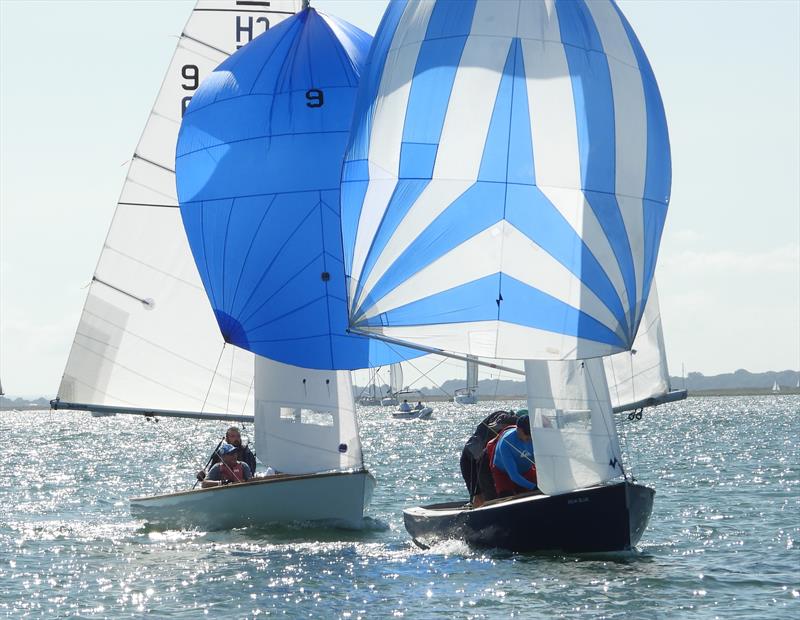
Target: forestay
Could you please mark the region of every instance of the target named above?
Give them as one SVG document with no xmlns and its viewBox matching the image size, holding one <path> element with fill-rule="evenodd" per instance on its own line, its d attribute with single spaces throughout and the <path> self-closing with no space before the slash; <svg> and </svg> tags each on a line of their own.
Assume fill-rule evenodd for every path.
<svg viewBox="0 0 800 620">
<path fill-rule="evenodd" d="M 623 475 L 621 452 L 612 413 L 603 364 L 599 358 L 580 361 L 525 361 L 525 367 L 528 404 L 539 488 L 546 494 L 558 494 L 604 482 Z"/>
<path fill-rule="evenodd" d="M 301 8 L 301 0 L 273 0 L 269 2 L 198 1 L 186 25 L 135 153 L 94 275 L 58 393 L 61 401 L 115 407 L 146 407 L 168 410 L 252 413 L 253 355 L 230 347 L 225 350 L 186 241 L 178 207 L 173 169 L 175 144 L 182 114 L 201 82 L 227 55 Z"/>
<path fill-rule="evenodd" d="M 405 356 L 383 343 L 349 333 L 339 213 L 340 174 L 360 75 L 372 37 L 346 22 L 308 8 L 280 24 L 221 64 L 199 88 L 184 116 L 178 141 L 176 172 L 181 211 L 189 242 L 223 337 L 229 343 L 277 361 L 310 368 L 353 369 L 390 363 Z"/>
<path fill-rule="evenodd" d="M 460 2 L 408 2 L 392 1 L 376 35 L 362 81 L 342 180 L 342 221 L 351 326 L 355 329 L 439 349 L 491 358 L 566 359 L 608 355 L 631 347 L 648 296 L 669 198 L 671 175 L 669 144 L 662 101 L 650 65 L 631 27 L 612 1 L 465 0 Z"/>
<path fill-rule="evenodd" d="M 632 349 L 604 359 L 605 373 L 608 380 L 610 398 L 614 410 L 621 411 L 658 404 L 667 400 L 677 400 L 685 397 L 685 391 L 672 392 L 667 362 L 657 289 L 653 284 L 643 318 Z"/>
<path fill-rule="evenodd" d="M 256 445 L 260 460 L 282 473 L 303 474 L 334 470 L 362 469 L 363 464 L 350 375 L 350 371 L 327 371 L 303 369 L 256 356 L 256 402 L 255 419 Z"/>
</svg>

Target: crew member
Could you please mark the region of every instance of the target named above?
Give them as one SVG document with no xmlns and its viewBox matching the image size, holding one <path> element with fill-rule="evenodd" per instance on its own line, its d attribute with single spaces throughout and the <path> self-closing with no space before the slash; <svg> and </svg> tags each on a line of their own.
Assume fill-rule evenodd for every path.
<svg viewBox="0 0 800 620">
<path fill-rule="evenodd" d="M 499 497 L 505 497 L 536 489 L 536 473 L 529 417 L 525 415 L 519 417 L 515 427 L 506 429 L 498 438 L 490 464 L 494 486 Z"/>
<path fill-rule="evenodd" d="M 237 460 L 237 452 L 235 447 L 227 443 L 222 443 L 217 451 L 221 461 L 213 466 L 208 472 L 206 477 L 201 484 L 204 488 L 216 486 L 220 486 L 231 483 L 239 483 L 249 481 L 252 477 L 252 473 L 247 463 Z"/>
<path fill-rule="evenodd" d="M 243 445 L 240 431 L 238 427 L 233 426 L 228 428 L 225 435 L 224 442 L 234 447 L 237 455 L 237 460 L 247 463 L 253 475 L 256 470 L 256 457 L 247 445 Z M 209 466 L 221 462 L 218 452 L 214 452 L 209 461 Z M 196 473 L 197 480 L 202 481 L 206 476 L 205 469 Z"/>
<path fill-rule="evenodd" d="M 517 418 L 514 412 L 499 410 L 492 413 L 481 422 L 467 441 L 462 451 L 460 462 L 461 473 L 467 487 L 471 502 L 474 507 L 482 505 L 485 500 L 479 481 L 479 465 L 485 448 L 488 442 L 499 434 L 505 428 L 516 423 Z M 491 492 L 488 499 L 492 499 L 495 493 Z M 488 481 L 491 482 L 491 474 Z"/>
</svg>

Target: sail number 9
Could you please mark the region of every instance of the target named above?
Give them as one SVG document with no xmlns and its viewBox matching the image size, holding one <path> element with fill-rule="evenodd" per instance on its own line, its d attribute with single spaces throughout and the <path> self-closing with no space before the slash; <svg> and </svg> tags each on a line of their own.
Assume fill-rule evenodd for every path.
<svg viewBox="0 0 800 620">
<path fill-rule="evenodd" d="M 305 96 L 308 102 L 306 103 L 307 107 L 314 108 L 318 108 L 323 106 L 324 102 L 324 94 L 322 90 L 316 89 L 311 89 L 306 92 Z"/>
<path fill-rule="evenodd" d="M 184 81 L 181 85 L 182 90 L 193 91 L 197 89 L 199 85 L 199 70 L 197 66 L 192 64 L 187 65 L 183 65 L 181 69 L 181 74 Z M 192 96 L 184 96 L 181 102 L 181 116 L 184 115 Z"/>
</svg>

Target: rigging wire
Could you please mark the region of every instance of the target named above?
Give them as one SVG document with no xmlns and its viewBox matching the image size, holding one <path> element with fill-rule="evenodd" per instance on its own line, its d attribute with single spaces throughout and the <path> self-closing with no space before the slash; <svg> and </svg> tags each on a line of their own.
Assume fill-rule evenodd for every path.
<svg viewBox="0 0 800 620">
<path fill-rule="evenodd" d="M 411 387 L 423 378 L 427 378 L 432 384 L 444 394 L 452 399 L 452 394 L 449 393 L 426 373 L 416 366 L 412 360 L 403 360 L 404 362 L 409 364 L 412 368 L 422 375 L 406 387 Z M 432 368 L 427 372 L 432 372 L 447 361 L 450 359 L 442 356 L 442 359 Z M 392 343 L 386 343 L 392 350 L 401 355 Z"/>
<path fill-rule="evenodd" d="M 234 364 L 236 348 L 237 347 L 233 347 L 231 358 L 231 366 L 229 376 L 228 390 L 227 394 L 226 407 L 226 413 L 230 413 L 230 399 L 232 387 L 232 381 L 234 370 Z"/>
<path fill-rule="evenodd" d="M 212 388 L 227 344 L 228 343 L 224 341 L 217 361 L 202 405 L 200 410 L 200 414 L 204 412 Z M 219 447 L 223 440 L 221 440 L 203 468 L 204 471 L 213 458 L 213 455 Z M 199 425 L 199 420 L 195 420 L 195 426 Z M 194 489 L 196 485 L 196 481 L 192 488 Z M 229 386 L 229 395 L 230 393 L 230 384 Z M 228 410 L 226 406 L 226 413 Z"/>
</svg>

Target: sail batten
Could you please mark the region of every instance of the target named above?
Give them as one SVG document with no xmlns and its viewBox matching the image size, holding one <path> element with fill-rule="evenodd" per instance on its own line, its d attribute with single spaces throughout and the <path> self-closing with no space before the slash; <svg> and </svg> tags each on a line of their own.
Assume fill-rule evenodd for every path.
<svg viewBox="0 0 800 620">
<path fill-rule="evenodd" d="M 408 341 L 460 353 L 520 359 L 543 355 L 546 360 L 612 355 L 631 347 L 646 302 L 669 193 L 669 145 L 661 101 L 651 70 L 627 23 L 611 2 L 474 1 L 466 2 L 391 3 L 376 35 L 363 80 L 342 177 L 342 217 L 351 328 L 377 331 Z M 478 322 L 494 344 L 474 351 L 461 333 Z M 532 320 L 544 303 L 550 310 Z M 502 336 L 508 325 L 515 338 Z"/>
</svg>

